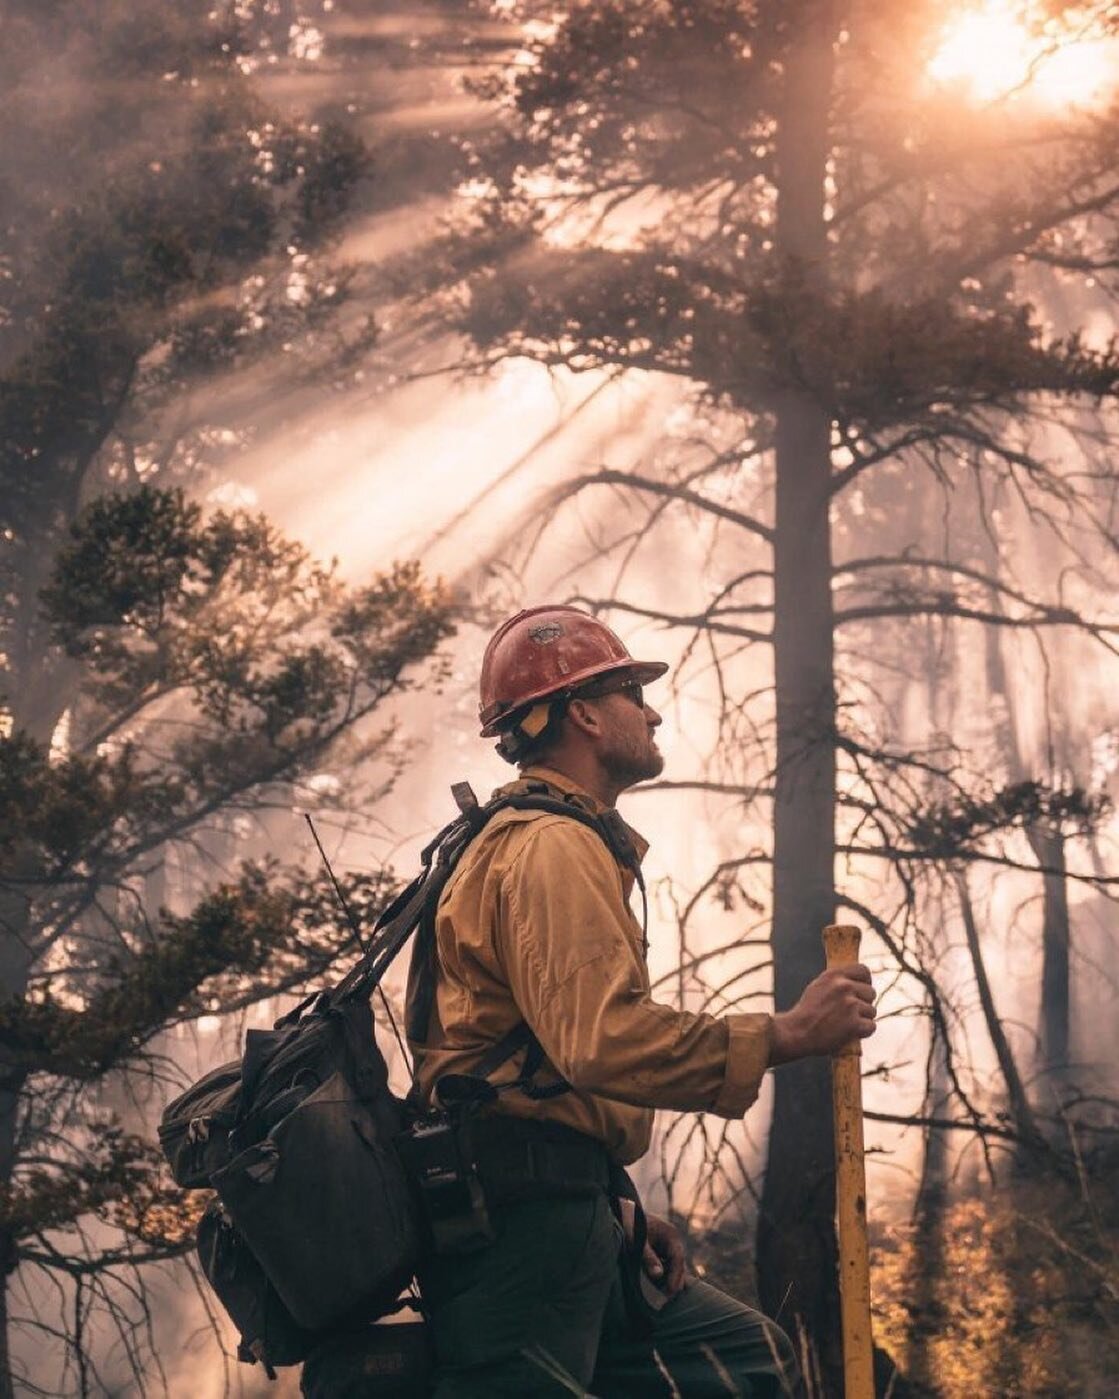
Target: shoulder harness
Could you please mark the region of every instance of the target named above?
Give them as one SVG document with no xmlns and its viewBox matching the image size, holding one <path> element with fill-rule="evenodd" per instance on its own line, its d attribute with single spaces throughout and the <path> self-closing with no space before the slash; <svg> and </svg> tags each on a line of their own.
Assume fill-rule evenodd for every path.
<svg viewBox="0 0 1119 1399">
<path fill-rule="evenodd" d="M 615 808 L 593 814 L 573 795 L 558 796 L 545 782 L 534 782 L 519 792 L 497 796 L 482 805 L 468 782 L 450 788 L 461 815 L 442 829 L 421 853 L 421 872 L 387 905 L 374 926 L 372 942 L 360 960 L 332 992 L 327 993 L 332 1005 L 373 992 L 414 931 L 417 935 L 412 954 L 412 970 L 416 992 L 405 1030 L 410 1041 L 422 1044 L 435 1000 L 435 920 L 440 897 L 467 847 L 498 813 L 507 809 L 544 812 L 577 821 L 597 833 L 621 867 L 631 870 L 641 895 L 643 947 L 647 949 L 648 900 L 640 862 L 630 832 Z M 565 1079 L 539 1086 L 532 1081 L 544 1060 L 544 1052 L 528 1024 L 522 1020 L 485 1053 L 471 1075 L 445 1075 L 438 1084 L 439 1099 L 446 1105 L 494 1097 L 498 1091 L 487 1079 L 523 1047 L 525 1056 L 519 1077 L 500 1089 L 518 1088 L 536 1099 L 548 1099 L 571 1090 Z"/>
</svg>

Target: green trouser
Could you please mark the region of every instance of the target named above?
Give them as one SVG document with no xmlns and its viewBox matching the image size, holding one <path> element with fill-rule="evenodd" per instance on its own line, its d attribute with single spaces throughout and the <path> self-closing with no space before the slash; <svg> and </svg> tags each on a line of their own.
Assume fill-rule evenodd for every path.
<svg viewBox="0 0 1119 1399">
<path fill-rule="evenodd" d="M 432 1259 L 421 1280 L 431 1316 L 438 1366 L 434 1399 L 489 1399 L 590 1393 L 598 1399 L 703 1399 L 739 1395 L 750 1399 L 798 1393 L 795 1358 L 788 1338 L 768 1319 L 697 1279 L 653 1316 L 651 1335 L 631 1323 L 624 1300 L 619 1263 L 621 1232 L 604 1192 L 593 1196 L 544 1198 L 505 1204 L 494 1211 L 497 1241 L 479 1254 Z"/>
</svg>

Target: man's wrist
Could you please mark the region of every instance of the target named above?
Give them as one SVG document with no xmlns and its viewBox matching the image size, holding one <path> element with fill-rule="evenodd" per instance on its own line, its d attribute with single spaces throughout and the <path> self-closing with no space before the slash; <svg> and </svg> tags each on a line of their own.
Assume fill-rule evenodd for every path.
<svg viewBox="0 0 1119 1399">
<path fill-rule="evenodd" d="M 770 1045 L 769 1066 L 775 1067 L 803 1056 L 802 1038 L 797 1020 L 794 1012 L 782 1012 L 773 1014 Z"/>
</svg>

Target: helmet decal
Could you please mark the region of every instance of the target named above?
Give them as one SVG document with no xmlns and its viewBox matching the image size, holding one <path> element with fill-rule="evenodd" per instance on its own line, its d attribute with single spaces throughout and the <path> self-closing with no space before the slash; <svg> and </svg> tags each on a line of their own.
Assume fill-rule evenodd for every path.
<svg viewBox="0 0 1119 1399">
<path fill-rule="evenodd" d="M 529 631 L 530 638 L 539 645 L 546 645 L 552 643 L 565 633 L 563 626 L 557 622 L 551 622 L 533 627 Z"/>
</svg>

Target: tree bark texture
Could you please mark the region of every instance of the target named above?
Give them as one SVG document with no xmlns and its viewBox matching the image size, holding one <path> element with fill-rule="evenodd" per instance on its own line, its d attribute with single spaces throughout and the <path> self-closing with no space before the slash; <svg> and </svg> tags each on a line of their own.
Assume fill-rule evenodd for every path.
<svg viewBox="0 0 1119 1399">
<path fill-rule="evenodd" d="M 810 391 L 796 387 L 796 364 L 789 363 L 789 385 L 775 402 L 776 496 L 774 634 L 777 741 L 773 831 L 773 944 L 775 1009 L 786 1011 L 823 967 L 822 928 L 834 920 L 835 766 L 836 705 L 834 682 L 830 530 L 830 415 Z M 759 1222 L 757 1252 L 760 1297 L 766 1309 L 788 1329 L 807 1331 L 826 1395 L 842 1394 L 842 1350 L 838 1290 L 833 1139 L 828 1064 L 822 1058 L 784 1066 L 775 1075 L 773 1116 Z M 829 1 L 790 7 L 785 99 L 777 136 L 778 201 L 776 239 L 791 274 L 809 284 L 825 285 L 826 234 L 824 208 L 834 27 L 833 6 Z"/>
<path fill-rule="evenodd" d="M 32 957 L 32 892 L 0 888 L 0 997 L 5 1001 L 20 999 L 26 992 Z M 25 1077 L 0 1060 L 0 1190 L 10 1190 L 17 1158 L 21 1097 Z M 14 1394 L 8 1326 L 7 1294 L 9 1281 L 16 1268 L 15 1240 L 9 1230 L 0 1228 L 0 1399 L 7 1399 Z M 17 850 L 9 861 L 8 869 L 15 876 L 35 873 L 32 864 Z"/>
<path fill-rule="evenodd" d="M 0 1399 L 15 1399 L 15 1391 L 9 1343 L 8 1310 L 6 1288 L 0 1286 Z"/>
<path fill-rule="evenodd" d="M 930 1341 L 944 1329 L 945 1322 L 938 1287 L 945 1270 L 945 1213 L 948 1200 L 951 1161 L 947 1132 L 934 1128 L 924 1129 L 924 1154 L 913 1214 L 914 1245 L 907 1287 L 915 1322 L 906 1343 L 906 1374 L 920 1392 L 936 1392 L 936 1364 Z M 958 692 L 954 674 L 941 673 L 941 655 L 955 656 L 953 650 L 942 648 L 941 623 L 929 618 L 925 630 L 925 679 L 930 731 L 933 735 L 950 734 L 955 726 Z M 931 999 L 928 1004 L 931 1039 L 923 1114 L 933 1119 L 947 1115 L 952 1093 L 949 1069 L 949 1048 L 943 1028 L 933 1017 Z M 942 954 L 950 942 L 949 918 L 943 897 L 937 897 L 934 909 L 929 910 L 929 928 L 937 930 L 934 945 Z M 938 796 L 948 796 L 939 782 L 935 789 Z"/>
</svg>

